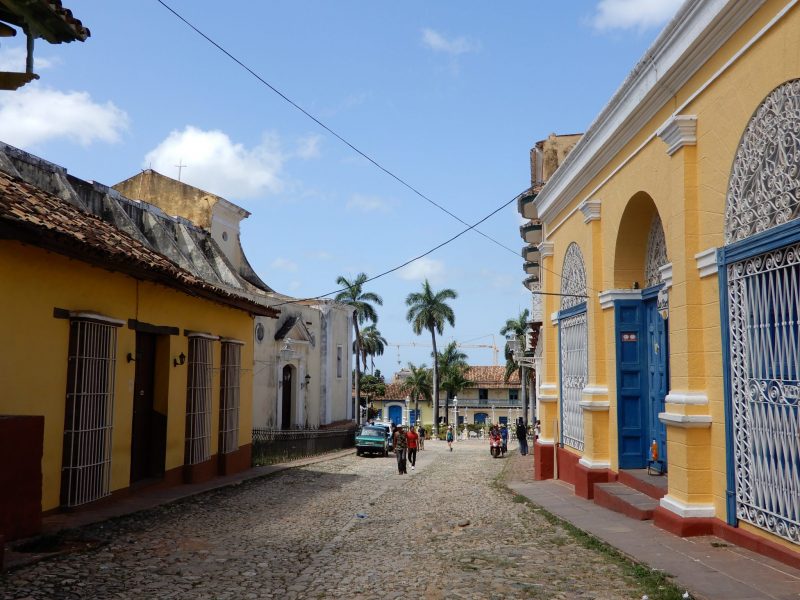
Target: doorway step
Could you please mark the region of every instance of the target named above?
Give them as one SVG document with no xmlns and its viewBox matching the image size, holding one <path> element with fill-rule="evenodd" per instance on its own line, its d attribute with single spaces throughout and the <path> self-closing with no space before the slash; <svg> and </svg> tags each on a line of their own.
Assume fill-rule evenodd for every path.
<svg viewBox="0 0 800 600">
<path fill-rule="evenodd" d="M 609 483 L 597 483 L 594 487 L 594 503 L 637 520 L 652 520 L 655 508 L 659 505 L 659 501 L 667 492 L 667 476 L 657 476 L 649 475 L 646 469 L 620 471 L 617 482 Z"/>
</svg>

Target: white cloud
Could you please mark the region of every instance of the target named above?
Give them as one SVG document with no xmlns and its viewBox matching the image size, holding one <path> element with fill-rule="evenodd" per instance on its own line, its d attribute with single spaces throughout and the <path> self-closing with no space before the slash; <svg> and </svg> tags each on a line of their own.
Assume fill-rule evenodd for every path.
<svg viewBox="0 0 800 600">
<path fill-rule="evenodd" d="M 119 141 L 122 132 L 127 129 L 129 121 L 127 114 L 110 102 L 102 104 L 94 102 L 87 92 L 63 92 L 32 84 L 15 92 L 0 95 L 0 133 L 3 141 L 13 145 L 25 147 L 56 139 L 66 139 L 87 146 L 96 141 L 111 143 Z"/>
<path fill-rule="evenodd" d="M 231 199 L 251 198 L 280 191 L 284 185 L 280 175 L 286 158 L 277 135 L 266 133 L 259 144 L 247 149 L 243 144 L 233 142 L 227 134 L 219 130 L 205 131 L 190 125 L 180 131 L 174 130 L 155 148 L 145 155 L 144 166 L 173 177 L 177 175 L 176 165 L 180 162 L 186 166 L 181 175 L 181 179 L 190 184 Z"/>
<path fill-rule="evenodd" d="M 601 32 L 614 29 L 637 29 L 642 30 L 662 25 L 672 17 L 684 0 L 600 0 L 595 14 L 592 20 L 593 27 Z"/>
<path fill-rule="evenodd" d="M 322 250 L 317 251 L 310 251 L 305 253 L 304 256 L 310 259 L 318 261 L 327 261 L 332 259 L 334 257 L 329 252 Z"/>
<path fill-rule="evenodd" d="M 295 291 L 299 289 L 302 285 L 302 282 L 295 280 L 293 280 L 289 282 L 288 286 L 287 286 L 289 291 Z"/>
<path fill-rule="evenodd" d="M 297 141 L 297 146 L 295 154 L 300 158 L 304 159 L 317 158 L 320 154 L 320 150 L 321 136 L 317 135 L 308 135 L 308 136 L 301 138 Z"/>
<path fill-rule="evenodd" d="M 480 44 L 462 36 L 448 39 L 446 36 L 430 28 L 426 28 L 422 30 L 422 44 L 431 49 L 438 52 L 443 52 L 455 56 L 466 53 L 476 51 L 480 49 Z"/>
<path fill-rule="evenodd" d="M 297 263 L 291 260 L 286 258 L 279 257 L 274 259 L 271 263 L 271 267 L 275 269 L 283 270 L 288 271 L 297 271 L 298 267 Z"/>
<path fill-rule="evenodd" d="M 379 211 L 382 212 L 388 212 L 389 206 L 387 202 L 376 196 L 369 196 L 357 194 L 354 194 L 346 204 L 346 209 L 350 211 L 373 212 Z"/>
<path fill-rule="evenodd" d="M 0 71 L 21 72 L 25 72 L 27 51 L 22 46 L 14 46 L 12 47 L 4 47 L 0 48 Z M 35 55 L 34 60 L 34 72 L 39 72 L 50 68 L 60 63 L 60 59 L 56 58 L 49 58 Z"/>
<path fill-rule="evenodd" d="M 444 273 L 444 263 L 438 260 L 424 257 L 398 271 L 397 275 L 402 279 L 410 281 L 422 281 L 427 278 L 432 282 L 436 282 L 441 280 Z"/>
</svg>

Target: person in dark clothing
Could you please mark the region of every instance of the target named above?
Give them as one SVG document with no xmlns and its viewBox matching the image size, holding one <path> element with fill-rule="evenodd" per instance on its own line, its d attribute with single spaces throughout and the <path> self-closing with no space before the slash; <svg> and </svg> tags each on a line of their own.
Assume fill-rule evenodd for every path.
<svg viewBox="0 0 800 600">
<path fill-rule="evenodd" d="M 519 443 L 520 453 L 523 456 L 528 454 L 527 431 L 522 417 L 519 417 L 517 421 L 516 430 L 516 435 Z"/>
<path fill-rule="evenodd" d="M 399 427 L 395 430 L 394 447 L 398 465 L 398 474 L 407 474 L 406 460 L 407 446 L 407 438 L 405 430 L 403 427 Z"/>
</svg>

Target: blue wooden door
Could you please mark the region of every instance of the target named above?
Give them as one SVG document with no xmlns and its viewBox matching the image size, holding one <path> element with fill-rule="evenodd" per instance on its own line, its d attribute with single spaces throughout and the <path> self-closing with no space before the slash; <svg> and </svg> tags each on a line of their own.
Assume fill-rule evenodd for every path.
<svg viewBox="0 0 800 600">
<path fill-rule="evenodd" d="M 645 313 L 647 332 L 647 360 L 648 392 L 647 402 L 648 414 L 648 445 L 655 439 L 658 449 L 658 458 L 662 461 L 664 470 L 667 463 L 666 426 L 658 419 L 658 414 L 665 411 L 665 398 L 668 392 L 668 352 L 667 321 L 661 317 L 656 307 L 656 299 L 654 298 L 645 302 Z"/>
<path fill-rule="evenodd" d="M 403 407 L 396 405 L 392 405 L 394 406 L 389 406 L 388 413 L 389 419 L 393 424 L 398 425 L 402 425 L 402 419 Z"/>
<path fill-rule="evenodd" d="M 640 300 L 617 300 L 615 304 L 615 323 L 617 376 L 618 438 L 618 455 L 620 468 L 627 469 L 644 468 L 646 464 L 648 444 L 650 440 L 646 438 L 648 432 L 646 402 L 647 378 L 645 373 L 646 355 L 644 348 L 644 303 Z"/>
<path fill-rule="evenodd" d="M 486 413 L 476 413 L 474 417 L 474 420 L 475 424 L 485 424 L 488 418 L 488 414 Z"/>
<path fill-rule="evenodd" d="M 417 412 L 421 413 L 421 411 L 417 411 L 413 409 L 409 409 L 409 424 L 417 426 L 416 425 L 421 415 Z"/>
</svg>

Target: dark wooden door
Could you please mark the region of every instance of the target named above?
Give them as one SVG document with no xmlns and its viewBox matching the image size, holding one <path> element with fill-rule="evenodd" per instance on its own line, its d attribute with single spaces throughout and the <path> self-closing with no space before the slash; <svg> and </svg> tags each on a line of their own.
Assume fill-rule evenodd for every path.
<svg viewBox="0 0 800 600">
<path fill-rule="evenodd" d="M 288 365 L 283 368 L 282 377 L 282 402 L 281 429 L 285 430 L 291 428 L 292 383 L 292 367 Z"/>
<path fill-rule="evenodd" d="M 131 470 L 130 477 L 131 483 L 163 475 L 166 428 L 166 417 L 157 413 L 154 408 L 156 335 L 136 332 L 136 360 L 134 388 L 131 451 Z"/>
</svg>

